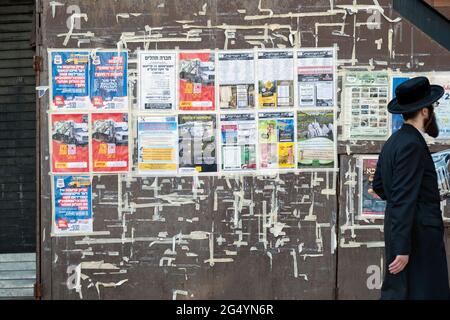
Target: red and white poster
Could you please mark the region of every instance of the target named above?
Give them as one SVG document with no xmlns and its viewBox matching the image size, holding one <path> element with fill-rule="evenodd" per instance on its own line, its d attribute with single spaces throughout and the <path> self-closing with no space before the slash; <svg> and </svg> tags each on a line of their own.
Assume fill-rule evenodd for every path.
<svg viewBox="0 0 450 320">
<path fill-rule="evenodd" d="M 52 127 L 51 131 L 52 155 L 52 172 L 70 172 L 74 173 L 83 172 L 89 172 L 89 147 L 88 124 L 88 114 L 53 114 L 51 117 L 51 123 Z"/>
<path fill-rule="evenodd" d="M 128 141 L 128 113 L 95 113 L 91 115 L 92 129 L 92 150 L 93 172 L 119 172 L 128 171 L 129 156 Z"/>
<path fill-rule="evenodd" d="M 215 60 L 214 53 L 205 52 L 201 53 L 190 53 L 186 52 L 179 54 L 179 109 L 196 111 L 205 110 L 210 111 L 215 109 Z"/>
</svg>

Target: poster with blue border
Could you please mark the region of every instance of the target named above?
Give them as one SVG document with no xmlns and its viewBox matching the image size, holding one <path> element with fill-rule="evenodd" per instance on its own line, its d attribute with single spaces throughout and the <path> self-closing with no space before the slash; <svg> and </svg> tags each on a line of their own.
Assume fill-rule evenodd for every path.
<svg viewBox="0 0 450 320">
<path fill-rule="evenodd" d="M 53 109 L 85 109 L 90 107 L 89 88 L 89 52 L 85 51 L 53 51 L 50 56 L 51 62 L 51 104 Z"/>
<path fill-rule="evenodd" d="M 127 84 L 128 62 L 128 52 L 108 51 L 98 51 L 92 57 L 90 77 L 91 95 L 91 102 L 95 109 L 108 109 L 123 110 L 128 108 L 128 88 Z"/>
<path fill-rule="evenodd" d="M 404 122 L 403 117 L 401 114 L 392 114 L 392 133 L 394 133 L 398 130 L 400 129 Z M 396 98 L 395 92 L 396 88 L 402 83 L 410 79 L 410 77 L 401 77 L 396 76 L 392 77 L 392 99 Z"/>
<path fill-rule="evenodd" d="M 91 180 L 89 176 L 54 176 L 54 226 L 53 233 L 56 235 L 66 234 L 67 235 L 89 233 L 93 231 L 92 195 L 92 191 Z"/>
</svg>

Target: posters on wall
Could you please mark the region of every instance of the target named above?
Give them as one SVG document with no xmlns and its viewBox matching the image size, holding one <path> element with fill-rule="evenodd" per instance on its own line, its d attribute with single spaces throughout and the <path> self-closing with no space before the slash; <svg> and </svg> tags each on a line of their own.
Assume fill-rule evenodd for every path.
<svg viewBox="0 0 450 320">
<path fill-rule="evenodd" d="M 385 138 L 389 132 L 388 127 L 388 113 L 387 109 L 388 99 L 388 76 L 386 72 L 352 72 L 345 75 L 343 82 L 345 93 L 345 98 L 349 121 L 350 119 L 349 134 L 350 139 L 377 139 L 381 140 Z"/>
<path fill-rule="evenodd" d="M 90 90 L 91 102 L 95 109 L 128 109 L 128 83 L 127 79 L 128 67 L 128 52 L 108 51 L 98 51 L 92 56 L 90 75 Z"/>
<path fill-rule="evenodd" d="M 359 167 L 362 172 L 360 175 L 360 216 L 363 218 L 383 218 L 386 205 L 386 202 L 379 197 L 374 191 L 372 185 L 378 159 L 378 155 L 369 155 L 365 156 L 361 156 L 359 159 Z"/>
<path fill-rule="evenodd" d="M 79 172 L 89 172 L 89 145 L 88 122 L 88 114 L 51 114 L 51 142 L 52 172 L 70 172 L 74 173 Z"/>
<path fill-rule="evenodd" d="M 138 173 L 142 175 L 159 173 L 166 174 L 176 174 L 178 165 L 177 147 L 178 145 L 177 118 L 174 116 L 143 116 L 138 118 Z"/>
<path fill-rule="evenodd" d="M 91 117 L 92 127 L 92 154 L 93 172 L 119 172 L 128 171 L 128 158 L 129 156 L 128 141 L 129 134 L 128 129 L 128 113 L 93 113 Z"/>
<path fill-rule="evenodd" d="M 221 115 L 220 119 L 221 143 L 221 151 L 222 165 L 221 169 L 224 171 L 235 171 L 256 170 L 256 162 L 257 128 L 254 114 L 244 113 L 236 114 L 229 114 Z"/>
<path fill-rule="evenodd" d="M 52 109 L 85 109 L 90 107 L 89 88 L 89 52 L 85 51 L 53 51 L 50 53 L 51 65 L 51 105 Z"/>
<path fill-rule="evenodd" d="M 178 122 L 179 142 L 179 169 L 180 173 L 191 172 L 197 172 L 201 173 L 210 172 L 217 172 L 216 139 L 216 116 L 212 114 L 195 114 L 189 115 L 180 113 Z"/>
<path fill-rule="evenodd" d="M 297 153 L 298 151 L 297 158 L 298 168 L 328 168 L 334 166 L 335 156 L 334 131 L 334 115 L 333 111 L 316 111 L 306 112 L 298 111 L 297 118 Z"/>
<path fill-rule="evenodd" d="M 254 108 L 255 104 L 255 90 L 254 85 L 255 81 L 254 76 L 254 53 L 252 52 L 229 53 L 223 52 L 218 52 L 218 71 L 219 93 L 219 104 L 221 109 L 243 109 Z"/>
<path fill-rule="evenodd" d="M 89 233 L 93 231 L 92 195 L 91 181 L 89 176 L 61 176 L 57 175 L 53 177 L 54 179 L 54 216 L 53 233 L 57 235 L 64 234 L 76 234 Z"/>
<path fill-rule="evenodd" d="M 392 94 L 392 98 L 393 100 L 396 96 L 395 91 L 398 86 L 402 83 L 410 79 L 409 77 L 399 76 L 393 76 L 392 79 L 392 85 L 391 90 Z M 394 133 L 398 130 L 400 129 L 404 122 L 403 117 L 401 114 L 392 114 L 392 133 Z"/>
<path fill-rule="evenodd" d="M 157 53 L 143 52 L 138 52 L 138 68 L 139 72 L 138 85 L 139 102 L 141 110 L 150 110 L 154 111 L 159 110 L 173 110 L 176 105 L 176 53 L 167 53 L 161 52 Z"/>
<path fill-rule="evenodd" d="M 198 111 L 202 110 L 211 111 L 215 109 L 215 57 L 214 53 L 206 52 L 180 52 L 179 57 L 179 109 L 182 110 Z"/>
<path fill-rule="evenodd" d="M 439 129 L 439 135 L 437 139 L 442 140 L 450 140 L 450 73 L 446 72 L 435 73 L 431 78 L 430 81 L 433 84 L 441 85 L 445 90 L 444 94 L 439 101 L 439 107 L 435 108 L 436 118 Z"/>
<path fill-rule="evenodd" d="M 314 50 L 302 49 L 297 52 L 297 60 L 298 96 L 299 107 L 331 107 L 335 105 L 334 82 L 334 71 L 335 65 L 334 52 L 333 48 L 315 49 Z"/>
<path fill-rule="evenodd" d="M 264 51 L 258 53 L 257 68 L 258 92 L 258 101 L 260 109 L 261 108 L 292 107 L 294 103 L 294 92 L 293 88 L 294 72 L 293 51 Z"/>
<path fill-rule="evenodd" d="M 260 169 L 284 169 L 295 168 L 295 164 L 294 121 L 294 112 L 259 112 L 258 128 L 260 155 Z"/>
</svg>

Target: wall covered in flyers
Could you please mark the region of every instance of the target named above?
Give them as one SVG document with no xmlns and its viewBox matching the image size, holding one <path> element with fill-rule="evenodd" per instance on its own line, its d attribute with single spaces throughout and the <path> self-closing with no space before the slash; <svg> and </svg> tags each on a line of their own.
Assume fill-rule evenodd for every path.
<svg viewBox="0 0 450 320">
<path fill-rule="evenodd" d="M 128 113 L 94 113 L 91 115 L 92 149 L 92 163 L 94 172 L 119 172 L 128 171 L 128 159 L 129 155 L 128 142 L 129 135 L 128 130 Z"/>
<path fill-rule="evenodd" d="M 58 235 L 69 235 L 84 234 L 93 232 L 92 192 L 91 180 L 89 176 L 63 176 L 55 175 L 53 178 L 54 209 L 53 224 L 53 234 Z"/>
</svg>

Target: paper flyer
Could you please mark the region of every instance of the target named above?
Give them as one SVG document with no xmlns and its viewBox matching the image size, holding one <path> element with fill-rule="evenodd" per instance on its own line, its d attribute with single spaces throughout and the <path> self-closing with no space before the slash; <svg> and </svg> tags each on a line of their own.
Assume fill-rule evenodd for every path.
<svg viewBox="0 0 450 320">
<path fill-rule="evenodd" d="M 88 233 L 93 232 L 92 194 L 92 190 L 91 181 L 89 176 L 54 176 L 54 218 L 53 233 L 56 235 L 67 235 Z"/>
<path fill-rule="evenodd" d="M 128 171 L 129 158 L 128 139 L 129 135 L 128 128 L 128 113 L 93 113 L 91 117 L 92 127 L 92 152 L 93 172 L 121 172 Z"/>
<path fill-rule="evenodd" d="M 224 171 L 235 171 L 256 170 L 256 155 L 257 133 L 257 126 L 254 114 L 244 113 L 238 114 L 225 114 L 220 117 L 221 144 L 222 164 L 221 169 Z"/>
<path fill-rule="evenodd" d="M 440 194 L 441 199 L 448 198 L 450 197 L 450 176 L 449 172 L 450 156 L 450 149 L 448 149 L 432 154 L 432 158 L 434 163 L 438 181 L 438 186 Z"/>
<path fill-rule="evenodd" d="M 378 160 L 378 156 L 369 155 L 367 156 L 361 156 L 359 159 L 359 167 L 362 171 L 360 174 L 360 216 L 363 218 L 383 218 L 386 206 L 386 202 L 379 197 L 374 191 L 372 185 L 376 169 L 376 165 Z"/>
<path fill-rule="evenodd" d="M 51 80 L 51 105 L 52 109 L 88 109 L 91 105 L 89 94 L 89 52 L 76 50 L 74 51 L 54 51 L 50 53 Z"/>
<path fill-rule="evenodd" d="M 436 116 L 437 123 L 439 128 L 439 135 L 436 140 L 450 140 L 450 72 L 440 72 L 432 75 L 429 83 L 440 85 L 444 88 L 445 91 L 443 96 L 439 99 L 439 103 L 438 107 L 434 109 Z"/>
<path fill-rule="evenodd" d="M 177 120 L 176 116 L 143 116 L 138 118 L 138 173 L 142 175 L 159 173 L 168 174 L 177 174 L 178 158 L 177 149 L 178 143 Z"/>
<path fill-rule="evenodd" d="M 250 109 L 255 107 L 255 101 L 254 56 L 254 52 L 247 52 L 233 53 L 219 52 L 218 57 L 218 71 L 219 93 L 219 104 L 221 109 Z"/>
<path fill-rule="evenodd" d="M 384 140 L 387 136 L 389 132 L 388 127 L 388 113 L 387 109 L 388 99 L 388 90 L 389 84 L 387 72 L 351 72 L 343 76 L 343 85 L 345 104 L 347 111 L 347 116 L 350 121 L 349 130 L 349 139 L 361 139 Z"/>
<path fill-rule="evenodd" d="M 70 172 L 74 173 L 83 172 L 89 172 L 89 145 L 88 122 L 88 114 L 51 114 L 51 144 L 52 150 L 51 154 L 52 158 L 52 172 Z"/>
<path fill-rule="evenodd" d="M 127 52 L 107 51 L 97 51 L 93 57 L 92 56 L 90 75 L 91 78 L 90 83 L 91 88 L 90 90 L 91 102 L 95 109 L 119 109 L 123 110 L 128 109 L 128 54 Z"/>
<path fill-rule="evenodd" d="M 185 52 L 180 52 L 179 57 L 179 109 L 182 110 L 201 111 L 199 110 L 211 111 L 215 110 L 215 58 L 214 53 L 201 52 L 197 53 Z"/>
<path fill-rule="evenodd" d="M 216 115 L 208 114 L 194 114 L 190 115 L 184 114 L 180 114 L 178 119 L 179 141 L 179 170 L 182 174 L 187 172 L 192 173 L 196 172 L 200 173 L 209 172 L 217 172 L 216 137 Z"/>
<path fill-rule="evenodd" d="M 297 137 L 298 145 L 297 150 L 298 154 L 297 156 L 298 168 L 329 168 L 334 166 L 335 157 L 336 153 L 334 141 L 334 116 L 333 111 L 318 111 L 306 112 L 298 111 L 297 118 Z"/>
<path fill-rule="evenodd" d="M 335 64 L 334 52 L 333 48 L 325 48 L 321 49 L 300 49 L 297 53 L 297 68 L 299 103 L 299 107 L 332 107 L 335 105 L 334 82 L 335 76 L 334 72 Z"/>
<path fill-rule="evenodd" d="M 139 70 L 138 77 L 138 86 L 140 110 L 174 110 L 176 106 L 176 53 L 164 53 L 138 52 L 138 59 Z"/>
<path fill-rule="evenodd" d="M 294 116 L 294 112 L 259 112 L 258 128 L 260 155 L 260 169 L 284 169 L 295 168 L 295 163 Z"/>
<path fill-rule="evenodd" d="M 260 108 L 293 107 L 294 101 L 294 92 L 293 88 L 294 72 L 293 51 L 266 51 L 258 53 L 257 68 L 258 92 L 258 103 Z"/>
</svg>

